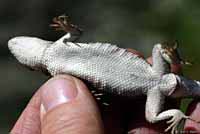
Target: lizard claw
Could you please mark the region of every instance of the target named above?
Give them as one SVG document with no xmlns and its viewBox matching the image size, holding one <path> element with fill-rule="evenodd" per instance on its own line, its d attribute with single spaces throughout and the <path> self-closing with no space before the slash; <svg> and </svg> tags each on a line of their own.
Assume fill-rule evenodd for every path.
<svg viewBox="0 0 200 134">
<path fill-rule="evenodd" d="M 198 121 L 188 116 L 187 115 L 187 119 L 188 119 L 197 123 L 200 123 L 200 121 Z"/>
<path fill-rule="evenodd" d="M 82 29 L 81 29 L 77 26 L 71 23 L 71 22 L 68 16 L 64 15 L 60 15 L 62 16 L 54 17 L 53 20 L 53 24 L 51 24 L 49 25 L 57 31 L 63 31 L 67 33 L 68 35 L 68 37 L 63 40 L 63 43 L 68 44 L 65 42 L 75 42 L 81 35 L 83 31 Z M 76 46 L 80 47 L 80 45 L 76 44 Z"/>
<path fill-rule="evenodd" d="M 167 128 L 166 130 L 165 128 L 165 132 L 169 131 L 171 128 L 171 134 L 176 134 L 177 132 L 177 128 L 179 124 L 182 120 L 183 119 L 189 119 L 189 117 L 184 115 L 180 110 L 179 112 L 175 113 L 175 114 L 172 118 L 171 120 L 167 121 L 167 124 L 171 123 Z"/>
<path fill-rule="evenodd" d="M 65 15 L 61 15 L 57 17 L 54 17 L 53 20 L 53 24 L 50 24 L 50 27 L 52 27 L 57 31 L 63 31 L 71 33 L 78 33 L 80 34 L 84 31 L 76 25 L 72 24 L 69 17 Z"/>
</svg>

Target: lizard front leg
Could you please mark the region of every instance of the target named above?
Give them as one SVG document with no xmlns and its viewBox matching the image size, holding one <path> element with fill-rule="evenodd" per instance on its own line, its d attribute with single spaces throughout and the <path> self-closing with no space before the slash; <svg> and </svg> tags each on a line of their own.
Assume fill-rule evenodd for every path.
<svg viewBox="0 0 200 134">
<path fill-rule="evenodd" d="M 83 31 L 83 30 L 76 25 L 72 24 L 68 16 L 63 15 L 59 15 L 61 16 L 55 17 L 53 19 L 53 24 L 49 25 L 52 27 L 57 31 L 63 31 L 67 33 L 67 36 L 65 36 L 65 40 L 62 41 L 65 43 L 70 42 L 74 42 L 79 39 L 79 38 L 81 35 Z"/>
<path fill-rule="evenodd" d="M 171 120 L 167 121 L 168 124 L 171 123 L 165 131 L 167 131 L 171 129 L 171 133 L 174 134 L 176 131 L 176 129 L 182 119 L 188 119 L 189 117 L 184 114 L 184 113 L 177 109 L 172 109 L 161 112 L 162 108 L 165 98 L 165 96 L 161 93 L 159 89 L 157 89 L 158 87 L 155 88 L 150 90 L 149 90 L 147 94 L 147 98 L 145 111 L 145 115 L 147 120 L 152 123 L 156 123 L 156 122 L 168 119 L 170 119 Z"/>
</svg>

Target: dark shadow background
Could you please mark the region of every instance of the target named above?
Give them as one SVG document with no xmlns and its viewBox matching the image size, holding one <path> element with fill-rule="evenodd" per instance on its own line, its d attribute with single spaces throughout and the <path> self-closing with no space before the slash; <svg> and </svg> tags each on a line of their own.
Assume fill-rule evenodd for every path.
<svg viewBox="0 0 200 134">
<path fill-rule="evenodd" d="M 7 42 L 11 37 L 24 35 L 29 36 L 35 36 L 49 40 L 57 40 L 64 33 L 59 33 L 52 30 L 49 25 L 53 17 L 60 15 L 64 13 L 69 15 L 74 23 L 84 29 L 84 33 L 79 42 L 109 42 L 125 48 L 134 48 L 142 52 L 147 56 L 151 55 L 151 51 L 154 44 L 160 42 L 174 40 L 179 40 L 180 48 L 183 56 L 194 63 L 194 65 L 190 67 L 184 67 L 184 74 L 194 79 L 200 79 L 198 75 L 200 72 L 200 44 L 200 0 L 194 0 L 187 1 L 181 0 L 142 0 L 138 1 L 134 0 L 15 0 L 0 0 L 0 72 L 1 76 L 0 85 L 0 134 L 7 134 L 35 91 L 48 77 L 36 72 L 32 72 L 19 65 L 14 57 L 9 52 L 7 46 Z"/>
</svg>

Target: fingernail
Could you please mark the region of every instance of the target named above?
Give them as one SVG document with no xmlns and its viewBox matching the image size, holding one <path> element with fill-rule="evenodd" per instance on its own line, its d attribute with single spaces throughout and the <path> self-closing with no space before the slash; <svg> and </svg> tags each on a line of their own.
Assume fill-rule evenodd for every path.
<svg viewBox="0 0 200 134">
<path fill-rule="evenodd" d="M 77 89 L 75 81 L 74 82 L 73 78 L 54 78 L 50 80 L 45 84 L 40 88 L 42 88 L 41 91 L 42 91 L 41 94 L 42 103 L 45 109 L 45 111 L 48 111 L 61 104 L 66 103 L 74 99 L 77 95 Z"/>
</svg>

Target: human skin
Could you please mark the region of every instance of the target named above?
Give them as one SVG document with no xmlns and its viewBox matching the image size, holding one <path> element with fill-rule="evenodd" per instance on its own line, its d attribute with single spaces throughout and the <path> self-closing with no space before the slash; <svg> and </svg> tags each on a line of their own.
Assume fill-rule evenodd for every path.
<svg viewBox="0 0 200 134">
<path fill-rule="evenodd" d="M 147 123 L 144 117 L 144 112 L 145 98 L 142 98 L 137 101 L 136 100 L 125 102 L 127 101 L 115 100 L 113 104 L 107 108 L 99 108 L 94 98 L 90 92 L 85 84 L 80 80 L 72 76 L 68 75 L 59 75 L 52 78 L 39 88 L 26 107 L 13 128 L 10 134 L 65 134 L 67 131 L 67 134 L 81 134 L 123 134 L 124 132 L 135 133 L 148 134 L 163 133 L 166 126 L 165 122 L 154 124 Z M 200 108 L 200 104 L 196 101 L 191 104 L 188 111 L 189 114 L 196 119 L 199 118 Z M 200 133 L 200 125 L 196 123 L 190 121 L 186 121 L 185 130 L 192 130 Z M 182 68 L 178 65 L 173 65 L 171 71 L 178 73 Z M 170 100 L 170 102 L 165 106 L 172 107 L 177 107 L 176 103 L 174 103 L 174 100 Z M 143 57 L 141 53 L 134 50 L 129 50 L 130 52 L 135 53 Z M 146 60 L 151 64 L 152 62 L 151 57 Z"/>
</svg>

